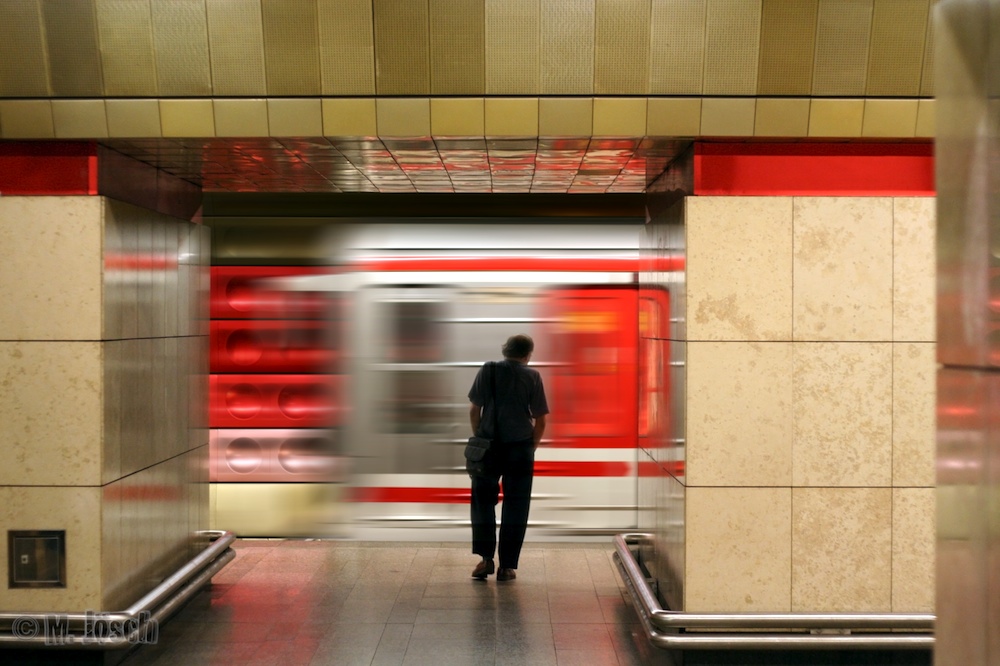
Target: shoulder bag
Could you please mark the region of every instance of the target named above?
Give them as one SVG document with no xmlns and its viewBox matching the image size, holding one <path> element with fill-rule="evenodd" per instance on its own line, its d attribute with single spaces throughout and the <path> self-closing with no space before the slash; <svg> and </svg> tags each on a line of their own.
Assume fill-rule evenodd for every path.
<svg viewBox="0 0 1000 666">
<path fill-rule="evenodd" d="M 468 439 L 464 453 L 466 460 L 466 469 L 471 479 L 485 476 L 486 466 L 486 456 L 493 441 L 475 434 Z M 491 399 L 493 403 L 493 434 L 495 438 L 498 433 L 496 395 L 496 362 L 490 362 L 492 379 L 491 377 L 492 392 Z"/>
</svg>

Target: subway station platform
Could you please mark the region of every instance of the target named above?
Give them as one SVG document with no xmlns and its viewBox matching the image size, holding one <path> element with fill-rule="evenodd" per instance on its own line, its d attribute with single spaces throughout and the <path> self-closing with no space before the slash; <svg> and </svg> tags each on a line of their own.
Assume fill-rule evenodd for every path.
<svg viewBox="0 0 1000 666">
<path fill-rule="evenodd" d="M 612 559 L 613 544 L 526 542 L 515 581 L 498 582 L 493 575 L 484 582 L 469 577 L 477 559 L 464 543 L 240 539 L 233 544 L 237 558 L 213 578 L 212 584 L 160 628 L 155 644 L 142 645 L 124 660 L 125 666 L 223 664 L 326 665 L 526 665 L 530 666 L 768 664 L 931 664 L 929 653 L 810 652 L 766 653 L 697 651 L 681 654 L 659 650 L 649 643 Z"/>
</svg>

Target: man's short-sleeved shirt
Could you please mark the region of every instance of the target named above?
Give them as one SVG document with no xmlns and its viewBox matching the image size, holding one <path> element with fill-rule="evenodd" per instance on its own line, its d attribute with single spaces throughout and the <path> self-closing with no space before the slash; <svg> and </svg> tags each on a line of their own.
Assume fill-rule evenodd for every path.
<svg viewBox="0 0 1000 666">
<path fill-rule="evenodd" d="M 474 404 L 484 408 L 478 435 L 503 442 L 525 441 L 532 438 L 534 426 L 532 419 L 548 414 L 549 410 L 540 373 L 534 369 L 512 360 L 506 359 L 496 362 L 489 362 L 480 368 L 468 394 L 469 400 Z M 493 432 L 493 411 L 496 405 L 498 409 L 497 423 L 499 430 L 498 438 Z M 496 375 L 496 402 L 491 399 L 494 371 Z"/>
</svg>

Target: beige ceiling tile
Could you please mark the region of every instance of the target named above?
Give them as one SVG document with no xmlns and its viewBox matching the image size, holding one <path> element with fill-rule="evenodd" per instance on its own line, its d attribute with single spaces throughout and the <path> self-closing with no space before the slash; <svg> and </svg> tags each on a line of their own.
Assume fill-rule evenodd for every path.
<svg viewBox="0 0 1000 666">
<path fill-rule="evenodd" d="M 593 136 L 644 136 L 646 127 L 646 97 L 638 98 L 595 98 L 593 116 Z"/>
<path fill-rule="evenodd" d="M 756 109 L 754 131 L 754 137 L 806 137 L 808 132 L 810 99 L 806 98 L 761 98 L 756 101 Z"/>
<path fill-rule="evenodd" d="M 108 138 L 108 127 L 104 101 L 99 99 L 93 100 L 52 100 L 52 114 L 55 134 L 57 138 L 70 138 L 74 139 L 95 138 Z"/>
<path fill-rule="evenodd" d="M 701 127 L 701 135 L 706 136 L 752 136 L 754 130 L 755 98 L 705 98 L 702 102 Z"/>
<path fill-rule="evenodd" d="M 321 103 L 319 99 L 268 99 L 267 104 L 269 135 L 274 136 L 290 137 L 297 136 L 321 136 L 323 131 Z"/>
<path fill-rule="evenodd" d="M 215 135 L 214 117 L 212 100 L 192 99 L 164 99 L 159 101 L 162 131 L 163 137 L 211 137 Z"/>
<path fill-rule="evenodd" d="M 435 136 L 483 136 L 485 131 L 484 108 L 484 98 L 433 98 L 430 102 L 431 134 Z"/>
<path fill-rule="evenodd" d="M 538 110 L 539 118 L 539 136 L 591 136 L 593 132 L 593 124 L 594 102 L 593 98 L 540 98 Z"/>
<path fill-rule="evenodd" d="M 692 137 L 700 135 L 702 98 L 649 98 L 647 105 L 647 129 L 646 134 L 652 136 L 667 136 Z"/>
<path fill-rule="evenodd" d="M 339 98 L 335 99 L 322 99 L 323 132 L 325 136 L 377 136 L 376 109 L 376 103 L 374 98 Z"/>
<path fill-rule="evenodd" d="M 485 135 L 490 136 L 538 136 L 539 109 L 539 98 L 486 98 L 485 103 Z"/>
<path fill-rule="evenodd" d="M 915 136 L 920 137 L 934 137 L 936 124 L 935 117 L 935 99 L 919 99 L 918 106 Z"/>
<path fill-rule="evenodd" d="M 915 134 L 918 106 L 918 100 L 879 100 L 867 99 L 864 104 L 864 113 L 862 129 L 862 137 L 883 137 L 912 138 Z"/>
<path fill-rule="evenodd" d="M 262 99 L 217 99 L 213 101 L 214 106 L 216 130 L 217 136 L 247 137 L 259 137 L 268 136 L 268 112 L 266 100 Z"/>
<path fill-rule="evenodd" d="M 30 138 L 34 139 L 55 138 L 54 126 L 50 100 L 7 100 L 0 102 L 0 134 L 4 139 L 19 138 Z"/>
<path fill-rule="evenodd" d="M 377 132 L 379 136 L 429 136 L 431 132 L 430 123 L 430 106 L 428 98 L 378 98 L 376 102 Z"/>
<path fill-rule="evenodd" d="M 107 99 L 105 102 L 109 137 L 116 138 L 161 137 L 161 126 L 158 101 L 154 99 Z"/>
<path fill-rule="evenodd" d="M 809 137 L 861 137 L 864 108 L 864 99 L 813 99 L 810 106 Z"/>
</svg>

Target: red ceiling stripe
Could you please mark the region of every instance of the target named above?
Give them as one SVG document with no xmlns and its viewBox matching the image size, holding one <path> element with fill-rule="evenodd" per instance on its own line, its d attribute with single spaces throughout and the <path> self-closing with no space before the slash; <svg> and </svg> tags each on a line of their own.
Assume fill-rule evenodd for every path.
<svg viewBox="0 0 1000 666">
<path fill-rule="evenodd" d="M 0 142 L 0 195 L 97 195 L 97 144 L 92 142 Z"/>
<path fill-rule="evenodd" d="M 934 196 L 935 190 L 933 145 L 928 142 L 914 143 L 698 143 L 695 148 L 694 165 L 694 195 L 821 196 Z"/>
</svg>

